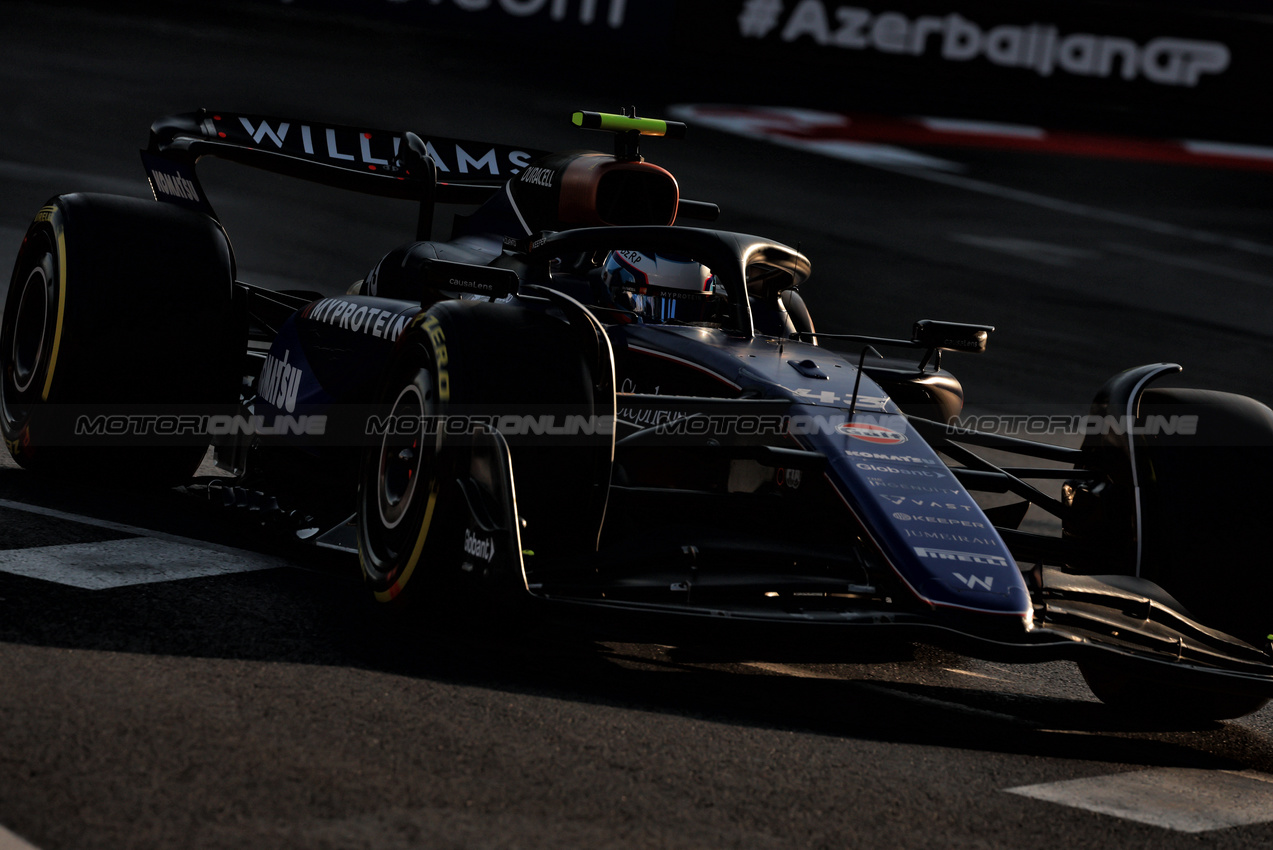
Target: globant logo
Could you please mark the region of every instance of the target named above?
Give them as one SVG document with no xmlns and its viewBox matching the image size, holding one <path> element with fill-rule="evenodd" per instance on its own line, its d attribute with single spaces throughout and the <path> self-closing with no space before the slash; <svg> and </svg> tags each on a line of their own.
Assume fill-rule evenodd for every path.
<svg viewBox="0 0 1273 850">
<path fill-rule="evenodd" d="M 958 14 L 910 17 L 903 13 L 837 5 L 829 8 L 825 0 L 801 0 L 784 19 L 786 8 L 782 0 L 745 0 L 738 21 L 742 37 L 764 39 L 777 29 L 784 43 L 810 37 L 817 44 L 853 50 L 875 50 L 886 53 L 920 56 L 934 52 L 947 61 L 968 61 L 980 58 L 1003 67 L 1028 68 L 1045 77 L 1057 72 L 1107 79 L 1116 75 L 1127 81 L 1142 78 L 1156 84 L 1195 87 L 1204 74 L 1221 74 L 1230 67 L 1230 49 L 1223 43 L 1168 37 L 1155 38 L 1142 45 L 1128 38 L 1087 33 L 1062 34 L 1056 25 L 1044 23 L 985 27 Z"/>
</svg>

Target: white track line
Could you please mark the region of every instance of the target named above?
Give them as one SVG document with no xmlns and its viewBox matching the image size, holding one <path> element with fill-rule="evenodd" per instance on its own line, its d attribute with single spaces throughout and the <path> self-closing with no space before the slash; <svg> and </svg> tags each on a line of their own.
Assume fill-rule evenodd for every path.
<svg viewBox="0 0 1273 850">
<path fill-rule="evenodd" d="M 1256 273 L 1227 268 L 1213 263 L 1176 256 L 1135 246 L 1115 243 L 1106 243 L 1103 247 L 1111 252 L 1174 267 L 1230 279 L 1236 281 L 1263 287 L 1273 287 L 1273 277 Z"/>
<path fill-rule="evenodd" d="M 942 668 L 945 672 L 987 680 L 1007 684 L 1011 684 L 1010 680 L 977 672 L 955 668 Z"/>
<path fill-rule="evenodd" d="M 1038 728 L 1039 724 L 1017 716 L 974 707 L 959 703 L 911 693 L 864 681 L 844 679 L 811 673 L 789 665 L 763 662 L 746 662 L 742 665 L 776 674 L 801 678 L 811 678 L 832 681 L 841 681 L 848 685 L 876 694 L 892 698 L 1001 723 L 1006 723 L 1019 727 Z"/>
<path fill-rule="evenodd" d="M 1032 205 L 1054 211 L 1128 227 L 1175 238 L 1182 238 L 1231 250 L 1241 251 L 1265 257 L 1273 257 L 1273 246 L 1249 240 L 1163 222 L 1131 214 L 1102 209 L 1088 205 L 990 183 L 960 175 L 941 172 L 875 165 L 876 167 L 998 198 Z"/>
</svg>

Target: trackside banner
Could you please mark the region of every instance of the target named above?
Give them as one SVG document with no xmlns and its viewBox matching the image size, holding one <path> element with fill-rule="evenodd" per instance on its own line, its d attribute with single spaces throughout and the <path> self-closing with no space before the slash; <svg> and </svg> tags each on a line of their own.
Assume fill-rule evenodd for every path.
<svg viewBox="0 0 1273 850">
<path fill-rule="evenodd" d="M 869 60 L 922 61 L 957 73 L 969 68 L 982 72 L 1000 69 L 1029 72 L 1040 77 L 1075 78 L 1157 86 L 1192 88 L 1230 72 L 1234 56 L 1221 26 L 1199 34 L 1195 17 L 1189 23 L 1158 14 L 1149 17 L 1109 14 L 1109 6 L 1099 16 L 1083 17 L 1080 3 L 1050 9 L 1034 3 L 1027 9 L 1013 9 L 1002 4 L 980 8 L 972 3 L 956 11 L 947 6 L 922 9 L 889 0 L 869 5 L 852 5 L 830 0 L 742 0 L 732 36 L 737 45 L 775 51 L 799 48 L 810 59 L 835 62 L 858 57 Z M 706 7 L 683 6 L 686 15 L 701 14 Z"/>
<path fill-rule="evenodd" d="M 1268 142 L 1262 95 L 1273 75 L 1273 17 L 1267 4 L 1253 0 L 1220 0 L 1204 3 L 1175 0 L 1039 0 L 1026 4 L 987 0 L 525 0 L 287 0 L 286 8 L 333 10 L 424 25 L 425 38 L 433 33 L 479 37 L 497 49 L 524 49 L 542 59 L 587 63 L 598 56 L 609 58 L 588 72 L 641 82 L 642 91 L 676 100 L 772 102 L 811 108 L 952 115 L 1056 126 L 1063 125 Z"/>
<path fill-rule="evenodd" d="M 712 32 L 722 54 L 744 66 L 798 68 L 826 90 L 826 100 L 813 106 L 850 109 L 874 108 L 979 115 L 1026 123 L 1123 123 L 1130 129 L 1169 133 L 1176 131 L 1215 134 L 1218 123 L 1232 132 L 1246 132 L 1259 109 L 1257 95 L 1273 77 L 1273 16 L 1252 14 L 1239 3 L 1228 9 L 1225 3 L 999 2 L 908 0 L 741 0 L 731 3 L 680 2 L 675 33 Z"/>
</svg>

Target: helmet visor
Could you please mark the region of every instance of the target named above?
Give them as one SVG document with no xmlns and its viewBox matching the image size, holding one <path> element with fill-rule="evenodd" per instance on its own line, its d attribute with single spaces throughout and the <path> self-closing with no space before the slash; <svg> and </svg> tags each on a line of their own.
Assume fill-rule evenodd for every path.
<svg viewBox="0 0 1273 850">
<path fill-rule="evenodd" d="M 652 255 L 629 251 L 615 251 L 606 259 L 605 276 L 616 305 L 640 315 L 646 323 L 678 323 L 691 324 L 714 323 L 724 298 L 715 276 L 704 266 L 690 259 L 665 255 Z"/>
</svg>

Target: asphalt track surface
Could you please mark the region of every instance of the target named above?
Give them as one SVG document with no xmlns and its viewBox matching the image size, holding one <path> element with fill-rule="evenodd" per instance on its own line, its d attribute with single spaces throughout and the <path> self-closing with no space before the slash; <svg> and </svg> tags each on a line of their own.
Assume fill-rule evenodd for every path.
<svg viewBox="0 0 1273 850">
<path fill-rule="evenodd" d="M 836 660 L 726 659 L 711 647 L 602 643 L 562 626 L 525 625 L 519 633 L 400 633 L 381 623 L 347 560 L 294 557 L 250 529 L 173 494 L 137 495 L 93 476 L 73 487 L 4 466 L 0 485 L 0 847 L 899 847 L 1256 847 L 1273 845 L 1273 711 L 1197 730 L 1157 729 L 1106 713 L 1067 664 L 1006 666 L 912 645 L 859 647 Z M 1118 369 L 1167 359 L 1187 367 L 1179 382 L 1270 398 L 1270 173 L 953 148 L 922 151 L 961 166 L 956 172 L 844 162 L 705 130 L 682 142 L 652 143 L 647 153 L 678 176 L 684 195 L 721 204 L 721 226 L 797 243 L 815 262 L 806 293 L 820 329 L 903 336 L 920 316 L 996 324 L 989 354 L 946 361 L 962 377 L 973 413 L 1083 412 L 1094 390 Z M 281 17 L 169 19 L 43 4 L 0 3 L 0 239 L 7 264 L 31 215 L 54 192 L 85 190 L 146 194 L 136 152 L 153 117 L 203 106 L 419 130 L 547 148 L 593 145 L 567 124 L 569 112 L 638 103 L 644 115 L 729 94 L 663 85 L 644 91 L 640 74 L 567 74 L 529 58 L 428 43 L 423 35 L 338 19 L 303 22 Z M 411 231 L 412 210 L 216 165 L 205 179 L 231 232 L 243 280 L 340 292 Z M 91 588 L 25 574 L 75 546 L 91 558 L 154 551 L 187 578 Z M 756 87 L 732 93 L 732 102 L 782 106 L 782 92 Z M 1224 491 L 1199 497 L 1249 500 L 1258 494 Z"/>
</svg>

